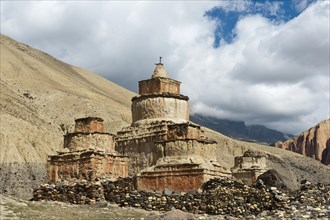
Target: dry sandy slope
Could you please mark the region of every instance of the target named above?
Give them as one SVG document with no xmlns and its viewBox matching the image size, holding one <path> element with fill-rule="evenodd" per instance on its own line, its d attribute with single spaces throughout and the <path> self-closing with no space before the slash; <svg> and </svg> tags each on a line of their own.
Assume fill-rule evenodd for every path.
<svg viewBox="0 0 330 220">
<path fill-rule="evenodd" d="M 55 59 L 47 54 L 15 41 L 1 34 L 1 51 L 0 104 L 1 108 L 0 121 L 1 130 L 0 135 L 0 192 L 23 198 L 29 198 L 33 189 L 45 179 L 45 165 L 48 154 L 52 154 L 62 147 L 63 134 L 67 131 L 73 131 L 74 119 L 87 116 L 96 116 L 105 119 L 107 131 L 114 132 L 129 124 L 131 120 L 130 109 L 131 99 L 135 94 L 95 74 L 80 68 L 72 66 Z M 317 181 L 330 182 L 330 167 L 323 166 L 318 162 L 288 151 L 255 144 L 237 141 L 210 130 L 205 129 L 208 136 L 217 140 L 219 144 L 218 158 L 221 164 L 228 168 L 232 167 L 234 162 L 234 156 L 241 155 L 248 149 L 253 149 L 269 153 L 269 166 L 277 169 L 286 175 L 292 187 L 297 187 L 297 181 L 304 177 Z"/>
</svg>

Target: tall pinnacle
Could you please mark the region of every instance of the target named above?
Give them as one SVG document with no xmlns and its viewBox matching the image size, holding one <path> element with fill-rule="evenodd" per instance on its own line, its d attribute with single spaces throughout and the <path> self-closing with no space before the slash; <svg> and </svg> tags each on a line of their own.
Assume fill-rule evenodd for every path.
<svg viewBox="0 0 330 220">
<path fill-rule="evenodd" d="M 162 63 L 161 64 L 162 57 L 160 57 L 160 62 L 154 65 L 156 65 L 156 66 L 152 76 L 152 78 L 159 78 L 157 77 L 165 78 L 169 78 L 169 77 Z"/>
</svg>

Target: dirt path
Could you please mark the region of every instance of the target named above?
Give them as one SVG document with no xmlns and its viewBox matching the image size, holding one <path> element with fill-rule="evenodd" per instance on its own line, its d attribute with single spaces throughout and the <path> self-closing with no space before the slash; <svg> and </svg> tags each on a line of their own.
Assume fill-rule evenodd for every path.
<svg viewBox="0 0 330 220">
<path fill-rule="evenodd" d="M 19 219 L 19 218 L 15 212 L 14 213 L 13 207 L 27 207 L 27 204 L 8 197 L 6 197 L 0 194 L 0 218 L 1 220 L 10 219 Z"/>
<path fill-rule="evenodd" d="M 75 205 L 57 202 L 35 202 L 18 200 L 7 196 L 0 195 L 0 220 L 11 219 L 33 219 L 37 220 L 52 219 L 64 219 L 62 220 L 71 219 L 139 219 L 146 219 L 149 215 L 158 216 L 161 214 L 156 212 L 152 213 L 143 210 L 131 208 L 121 208 L 115 205 L 110 205 L 106 203 L 91 206 L 83 205 Z"/>
</svg>

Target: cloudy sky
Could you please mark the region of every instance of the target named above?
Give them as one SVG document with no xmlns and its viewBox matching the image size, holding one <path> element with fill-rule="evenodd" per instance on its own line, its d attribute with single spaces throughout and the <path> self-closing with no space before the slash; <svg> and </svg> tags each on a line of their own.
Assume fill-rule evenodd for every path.
<svg viewBox="0 0 330 220">
<path fill-rule="evenodd" d="M 44 51 L 68 63 L 86 68 L 103 76 L 133 91 L 137 92 L 137 81 L 150 77 L 159 56 L 162 56 L 165 67 L 172 78 L 182 81 L 182 93 L 189 96 L 193 112 L 217 117 L 244 121 L 248 124 L 262 124 L 278 130 L 295 134 L 307 129 L 322 120 L 329 118 L 329 92 L 330 88 L 329 67 L 329 17 L 330 5 L 329 1 L 294 0 L 290 1 L 243 1 L 160 1 L 156 2 L 118 1 L 74 1 L 68 2 L 45 1 L 39 2 L 27 1 L 1 1 L 1 33 Z"/>
</svg>

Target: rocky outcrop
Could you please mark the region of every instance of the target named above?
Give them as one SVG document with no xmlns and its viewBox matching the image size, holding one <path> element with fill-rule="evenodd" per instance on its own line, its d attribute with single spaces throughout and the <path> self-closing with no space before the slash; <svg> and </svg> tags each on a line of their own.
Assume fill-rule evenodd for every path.
<svg viewBox="0 0 330 220">
<path fill-rule="evenodd" d="M 316 126 L 311 128 L 307 131 L 303 132 L 298 136 L 295 136 L 294 138 L 284 142 L 277 142 L 273 145 L 276 147 L 292 151 L 303 155 L 309 157 L 314 158 L 319 161 L 320 161 L 324 164 L 329 165 L 330 163 L 330 119 L 321 122 Z"/>
</svg>

